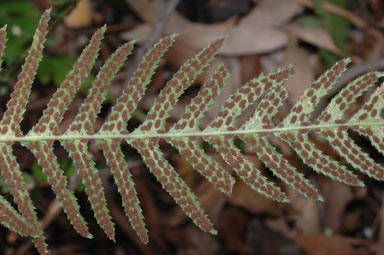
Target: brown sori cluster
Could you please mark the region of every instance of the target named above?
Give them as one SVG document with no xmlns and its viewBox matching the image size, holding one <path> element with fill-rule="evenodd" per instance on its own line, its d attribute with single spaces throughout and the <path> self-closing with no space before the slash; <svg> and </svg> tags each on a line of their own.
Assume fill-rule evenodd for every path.
<svg viewBox="0 0 384 255">
<path fill-rule="evenodd" d="M 367 73 L 362 76 L 349 84 L 339 93 L 333 98 L 331 103 L 328 106 L 317 119 L 316 123 L 322 123 L 331 121 L 340 120 L 344 119 L 344 113 L 348 110 L 347 106 L 351 104 L 359 96 L 373 85 L 377 80 L 379 76 L 375 73 Z M 373 105 L 369 106 L 365 104 L 365 111 L 370 112 L 368 111 L 373 109 Z M 364 117 L 358 116 L 359 120 L 364 120 L 367 115 L 363 116 Z M 331 109 L 331 107 L 333 102 L 334 102 L 336 109 Z M 378 95 L 375 100 L 378 101 Z M 375 114 L 375 110 L 373 113 Z"/>
<path fill-rule="evenodd" d="M 234 145 L 232 139 L 228 139 L 231 137 L 221 137 L 219 138 L 211 138 L 207 139 L 221 154 L 226 163 L 230 165 L 240 178 L 254 189 L 264 194 L 269 197 L 282 202 L 286 202 L 287 198 L 285 194 L 275 184 L 271 182 L 258 171 L 254 165 L 254 164 L 247 160 L 245 156 L 241 153 L 238 150 Z"/>
<path fill-rule="evenodd" d="M 53 191 L 56 195 L 57 199 L 61 202 L 62 206 L 68 217 L 71 222 L 79 234 L 85 237 L 90 237 L 92 236 L 89 232 L 85 221 L 81 215 L 79 211 L 79 207 L 75 198 L 72 192 L 67 187 L 67 180 L 63 173 L 63 171 L 59 168 L 55 154 L 53 152 L 53 141 L 45 141 L 43 142 L 30 142 L 26 145 L 31 151 L 35 156 L 39 164 L 42 168 L 44 174 L 48 177 L 48 181 L 51 185 Z"/>
<path fill-rule="evenodd" d="M 165 122 L 174 106 L 176 105 L 178 99 L 184 91 L 187 88 L 192 85 L 198 74 L 200 74 L 213 60 L 213 58 L 217 53 L 223 42 L 224 38 L 220 38 L 212 43 L 200 52 L 194 58 L 187 61 L 174 75 L 170 81 L 168 81 L 165 87 L 155 101 L 149 113 L 148 112 L 145 122 L 138 128 L 142 132 L 146 132 L 150 130 L 156 131 L 158 133 L 166 133 Z"/>
<path fill-rule="evenodd" d="M 383 84 L 375 90 L 370 99 L 364 106 L 356 115 L 356 117 L 359 121 L 383 119 L 384 118 L 383 114 L 384 114 L 382 102 L 380 99 L 384 93 L 384 84 Z M 378 150 L 384 151 L 384 141 L 378 137 L 381 132 L 382 134 L 382 127 L 370 128 L 365 128 L 356 126 L 351 128 L 355 129 L 354 130 L 359 132 L 360 134 L 368 136 L 372 142 Z"/>
<path fill-rule="evenodd" d="M 380 139 L 379 137 L 382 132 L 383 132 L 382 128 L 378 128 L 373 131 L 372 129 L 368 128 L 359 128 L 355 127 L 354 130 L 360 133 L 360 134 L 368 136 L 372 143 L 377 149 L 383 153 L 384 153 L 384 139 L 382 138 Z"/>
<path fill-rule="evenodd" d="M 25 188 L 24 189 L 25 185 L 22 178 L 21 172 L 18 165 L 15 157 L 12 153 L 12 147 L 4 144 L 0 146 L 1 153 L 0 154 L 0 166 L 1 172 L 7 186 L 10 187 L 10 191 L 17 206 L 22 215 L 34 229 L 34 233 L 38 233 L 38 229 L 39 229 L 36 216 L 30 200 L 29 194 Z"/>
<path fill-rule="evenodd" d="M 198 95 L 193 98 L 190 103 L 186 108 L 183 114 L 173 128 L 173 130 L 183 130 L 187 129 L 199 130 L 199 121 L 205 114 L 213 103 L 216 97 L 217 97 L 229 76 L 229 74 L 224 65 L 220 64 L 211 79 L 203 87 L 199 92 Z"/>
<path fill-rule="evenodd" d="M 0 167 L 2 175 L 4 178 L 8 187 L 16 189 L 23 186 L 23 182 L 21 177 L 17 171 L 13 171 L 13 169 L 18 169 L 16 160 L 13 159 L 12 148 L 12 147 L 5 144 L 1 144 L 0 147 L 1 152 L 0 155 Z"/>
<path fill-rule="evenodd" d="M 138 235 L 140 239 L 143 243 L 148 243 L 148 236 L 139 201 L 137 196 L 132 177 L 127 164 L 120 148 L 120 139 L 115 139 L 112 141 L 99 141 L 98 147 L 102 149 L 108 165 L 122 198 L 123 205 L 125 212 L 129 219 L 133 228 Z"/>
<path fill-rule="evenodd" d="M 68 151 L 85 183 L 85 190 L 87 194 L 96 218 L 98 222 L 110 239 L 114 240 L 114 228 L 106 204 L 103 188 L 96 168 L 88 152 L 87 143 L 87 139 L 86 141 L 72 142 L 65 142 L 64 146 Z M 76 131 L 81 133 L 94 134 L 93 125 L 101 106 L 106 87 L 115 75 L 130 52 L 131 52 L 133 45 L 132 43 L 127 43 L 118 49 L 108 60 L 103 66 L 94 82 L 94 85 L 86 98 L 75 119 L 68 129 L 67 133 L 72 133 Z"/>
<path fill-rule="evenodd" d="M 47 10 L 41 18 L 33 40 L 32 45 L 21 72 L 18 76 L 14 89 L 7 104 L 7 108 L 0 123 L 0 134 L 5 135 L 11 133 L 21 137 L 20 125 L 30 92 L 31 86 L 40 60 L 44 42 L 47 31 L 47 26 L 49 19 L 50 10 Z M 40 227 L 28 192 L 25 187 L 20 170 L 15 158 L 12 153 L 12 142 L 1 145 L 2 156 L 0 168 L 2 174 L 6 182 L 11 188 L 11 193 L 16 204 L 23 217 L 24 217 L 37 237 L 33 239 L 34 244 L 39 252 L 43 254 L 47 253 L 47 246 L 45 243 L 42 231 Z M 5 30 L 1 30 L 0 35 L 1 55 L 4 48 L 5 36 Z"/>
<path fill-rule="evenodd" d="M 384 91 L 384 84 L 376 89 L 369 100 L 360 111 L 356 114 L 356 118 L 361 121 L 366 120 L 374 121 L 380 119 L 380 120 L 384 119 L 384 113 L 383 109 L 382 100 L 379 99 L 383 97 Z M 375 127 L 363 127 L 353 126 L 352 129 L 358 132 L 362 135 L 367 136 L 375 147 L 382 153 L 384 153 L 384 139 L 380 137 L 383 132 L 383 127 L 379 126 Z M 383 73 L 380 73 L 380 76 L 383 76 Z"/>
<path fill-rule="evenodd" d="M 14 85 L 14 89 L 8 102 L 7 103 L 7 108 L 0 123 L 0 133 L 4 135 L 8 133 L 8 129 L 11 129 L 11 132 L 20 137 L 22 134 L 20 130 L 20 123 L 22 119 L 29 96 L 31 88 L 31 86 L 35 76 L 41 56 L 42 49 L 44 48 L 44 44 L 47 26 L 50 12 L 48 11 L 43 14 L 41 19 L 30 50 L 25 62 L 19 75 L 18 75 L 16 84 Z"/>
<path fill-rule="evenodd" d="M 10 226 L 10 228 L 18 232 L 19 234 L 27 236 L 35 235 L 36 234 L 33 224 L 32 226 L 23 219 L 12 207 L 7 201 L 0 196 L 0 223 L 6 224 L 6 225 Z"/>
<path fill-rule="evenodd" d="M 287 184 L 293 187 L 300 192 L 305 195 L 311 198 L 316 200 L 321 199 L 320 195 L 314 187 L 308 183 L 303 174 L 299 172 L 272 146 L 271 146 L 266 138 L 262 137 L 254 138 L 256 137 L 245 137 L 245 141 L 249 144 L 253 144 L 252 148 L 253 147 L 257 153 L 260 160 L 265 163 L 268 168 L 273 172 L 282 180 Z"/>
<path fill-rule="evenodd" d="M 166 140 L 178 149 L 179 153 L 185 157 L 187 161 L 191 163 L 194 168 L 203 176 L 209 180 L 214 186 L 229 195 L 231 194 L 233 185 L 235 183 L 235 179 L 230 175 L 231 169 L 228 165 L 220 165 L 204 152 L 201 148 L 199 142 L 199 138 L 190 138 L 186 139 L 179 139 L 171 138 Z"/>
<path fill-rule="evenodd" d="M 208 219 L 205 213 L 197 199 L 190 189 L 171 166 L 164 158 L 160 149 L 159 148 L 157 143 L 153 141 L 146 141 L 136 140 L 131 143 L 140 153 L 145 163 L 161 184 L 164 189 L 174 198 L 176 202 L 193 221 L 198 226 L 203 230 L 212 233 L 216 233 L 216 230 L 214 229 L 212 224 Z"/>
<path fill-rule="evenodd" d="M 254 148 L 260 160 L 265 163 L 268 168 L 283 181 L 305 195 L 314 199 L 321 199 L 320 195 L 312 185 L 310 185 L 303 175 L 294 168 L 270 143 L 268 139 L 265 135 L 260 134 L 256 136 L 248 135 L 244 136 L 245 141 Z M 269 91 L 258 107 L 254 118 L 249 122 L 254 122 L 253 119 L 257 120 L 261 123 L 255 123 L 256 125 L 261 124 L 263 128 L 269 129 L 274 127 L 272 119 L 275 114 L 284 101 L 288 96 L 288 94 L 284 87 L 278 86 L 272 90 L 274 91 Z M 273 138 L 273 133 L 269 135 Z"/>
<path fill-rule="evenodd" d="M 294 73 L 294 69 L 290 66 L 280 69 L 267 75 L 263 77 L 258 77 L 250 81 L 239 89 L 235 93 L 230 96 L 223 106 L 222 109 L 211 123 L 210 122 L 209 128 L 230 130 L 234 128 L 237 117 L 246 109 L 251 105 L 261 96 L 267 91 L 268 91 L 277 84 L 282 82 L 288 77 Z"/>
<path fill-rule="evenodd" d="M 298 153 L 302 159 L 304 163 L 311 167 L 316 171 L 318 171 L 327 176 L 331 178 L 335 178 L 347 184 L 356 186 L 361 184 L 360 180 L 345 167 L 339 164 L 321 151 L 310 141 L 307 134 L 301 134 L 297 132 L 290 132 L 279 135 L 280 137 L 286 140 Z"/>
<path fill-rule="evenodd" d="M 380 113 L 378 109 L 376 109 L 381 107 L 376 104 L 380 101 L 379 100 L 380 95 L 377 95 L 377 94 L 373 96 L 369 103 L 364 105 L 363 110 L 366 113 L 362 113 L 358 118 L 360 121 L 368 119 L 378 119 L 380 115 Z"/>
<path fill-rule="evenodd" d="M 115 131 L 119 133 L 126 133 L 126 124 L 145 92 L 146 88 L 150 81 L 152 76 L 162 57 L 169 47 L 173 44 L 176 35 L 171 35 L 162 39 L 157 43 L 147 52 L 134 75 L 130 80 L 127 88 L 123 91 L 122 96 L 119 97 L 108 118 L 101 128 L 101 132 L 111 132 Z"/>
<path fill-rule="evenodd" d="M 199 173 L 206 178 L 217 188 L 230 195 L 235 179 L 230 175 L 231 169 L 227 165 L 221 166 L 203 151 L 197 139 L 188 137 L 179 139 L 173 138 L 166 139 L 166 141 L 172 144 L 192 165 Z M 220 90 L 229 76 L 229 74 L 225 68 L 224 65 L 220 64 L 213 76 L 204 86 L 199 92 L 197 96 L 193 98 L 180 119 L 175 125 L 172 130 L 178 131 L 185 130 L 199 130 L 199 122 L 214 101 Z"/>
<path fill-rule="evenodd" d="M 108 60 L 103 66 L 100 70 L 88 95 L 80 109 L 75 119 L 72 123 L 68 130 L 70 132 L 79 131 L 77 132 L 85 133 L 89 135 L 94 134 L 94 130 L 93 126 L 96 119 L 98 113 L 101 107 L 101 103 L 104 99 L 106 87 L 111 81 L 119 70 L 121 66 L 131 52 L 133 46 L 133 42 L 124 45 L 117 50 L 115 52 Z M 119 125 L 122 127 L 121 120 Z M 117 129 L 121 131 L 121 128 Z"/>
<path fill-rule="evenodd" d="M 304 94 L 292 108 L 289 114 L 285 120 L 285 123 L 289 123 L 295 125 L 307 125 L 311 114 L 316 106 L 319 102 L 322 97 L 328 93 L 332 86 L 331 86 L 343 72 L 345 70 L 346 66 L 350 60 L 344 59 L 335 64 L 330 70 L 326 72 L 315 81 L 309 88 L 305 90 Z M 307 107 L 304 108 L 302 104 L 303 101 L 308 101 Z"/>
<path fill-rule="evenodd" d="M 47 133 L 56 135 L 60 135 L 59 123 L 60 123 L 68 106 L 75 95 L 82 81 L 85 79 L 93 65 L 94 61 L 99 50 L 101 40 L 105 31 L 105 27 L 101 28 L 93 35 L 89 44 L 83 51 L 80 57 L 76 62 L 72 71 L 68 74 L 58 90 L 54 94 L 48 104 L 46 109 L 44 110 L 43 115 L 39 120 L 39 121 L 33 128 L 33 133 Z"/>
<path fill-rule="evenodd" d="M 322 131 L 321 133 L 328 138 L 332 146 L 336 149 L 341 152 L 340 155 L 347 159 L 348 162 L 352 164 L 361 171 L 371 177 L 378 179 L 384 179 L 384 169 L 377 164 L 365 153 L 355 144 L 353 140 L 349 137 L 347 132 L 343 130 L 339 130 L 336 132 L 329 130 L 327 131 Z"/>
<path fill-rule="evenodd" d="M 83 179 L 83 183 L 85 184 L 85 191 L 87 195 L 91 205 L 94 212 L 95 218 L 106 234 L 111 240 L 114 240 L 115 232 L 113 224 L 108 210 L 103 187 L 99 176 L 98 171 L 95 167 L 94 163 L 91 159 L 88 149 L 87 141 L 80 141 L 78 142 L 66 142 L 62 145 L 68 150 L 70 158 L 73 159 L 73 163 L 76 167 L 80 174 Z"/>
</svg>

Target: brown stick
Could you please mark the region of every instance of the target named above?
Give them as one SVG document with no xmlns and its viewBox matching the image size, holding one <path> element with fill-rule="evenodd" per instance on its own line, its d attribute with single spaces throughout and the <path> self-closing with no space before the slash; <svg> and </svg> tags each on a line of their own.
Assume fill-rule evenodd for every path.
<svg viewBox="0 0 384 255">
<path fill-rule="evenodd" d="M 128 70 L 127 75 L 127 77 L 124 84 L 128 84 L 128 83 L 130 79 L 133 75 L 137 68 L 142 58 L 145 54 L 146 52 L 157 40 L 166 26 L 179 1 L 180 0 L 170 0 L 167 6 L 157 22 L 154 27 L 150 35 L 149 36 L 142 45 L 137 51 L 135 57 L 131 66 Z"/>
<path fill-rule="evenodd" d="M 381 208 L 379 212 L 380 212 L 380 225 L 378 241 L 378 246 L 377 255 L 384 255 L 384 198 L 383 196 Z"/>
<path fill-rule="evenodd" d="M 52 221 L 59 215 L 62 210 L 60 203 L 57 199 L 54 199 L 50 204 L 48 210 L 48 211 L 45 215 L 40 221 L 41 228 L 43 229 L 47 228 Z M 68 188 L 73 191 L 78 187 L 80 181 L 80 177 L 78 173 L 76 171 L 72 176 L 69 183 L 69 187 Z M 29 241 L 25 243 L 17 250 L 16 254 L 19 255 L 26 254 L 32 245 L 32 240 L 29 240 Z"/>
</svg>

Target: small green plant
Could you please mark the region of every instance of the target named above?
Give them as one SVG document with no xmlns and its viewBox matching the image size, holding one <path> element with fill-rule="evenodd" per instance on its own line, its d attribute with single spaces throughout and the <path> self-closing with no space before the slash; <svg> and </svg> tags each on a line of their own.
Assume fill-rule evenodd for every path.
<svg viewBox="0 0 384 255">
<path fill-rule="evenodd" d="M 0 2 L 0 24 L 7 24 L 8 39 L 7 48 L 5 49 L 4 62 L 7 67 L 7 69 L 3 71 L 0 81 L 1 83 L 8 84 L 9 79 L 15 74 L 20 66 L 21 61 L 24 57 L 34 34 L 35 28 L 39 21 L 40 11 L 35 4 L 29 2 L 16 0 L 5 0 Z M 55 85 L 59 86 L 64 79 L 66 74 L 70 71 L 72 66 L 76 59 L 72 56 L 62 55 L 51 56 L 48 54 L 44 54 L 44 59 L 41 63 L 37 75 L 37 79 L 43 84 L 47 84 L 52 81 Z M 8 91 L 8 87 L 4 86 L 0 92 L 1 95 Z M 53 38 L 49 38 L 50 45 L 54 42 Z M 64 3 L 59 6 L 68 6 L 68 3 Z"/>
<path fill-rule="evenodd" d="M 146 244 L 149 240 L 143 216 L 130 172 L 119 144 L 124 140 L 137 149 L 148 168 L 181 208 L 201 230 L 215 234 L 216 230 L 193 193 L 164 157 L 159 146 L 159 141 L 163 140 L 169 143 L 192 164 L 195 169 L 223 193 L 230 194 L 235 181 L 232 170 L 253 189 L 274 200 L 288 202 L 287 196 L 277 185 L 266 178 L 236 145 L 242 139 L 244 146 L 253 147 L 259 158 L 274 175 L 306 197 L 319 200 L 323 199 L 314 186 L 276 149 L 269 137 L 276 137 L 288 143 L 304 163 L 319 173 L 349 185 L 362 186 L 362 181 L 346 166 L 326 155 L 309 140 L 308 132 L 316 132 L 323 136 L 347 163 L 368 176 L 380 180 L 384 180 L 384 169 L 359 148 L 349 136 L 347 130 L 352 129 L 367 137 L 379 152 L 384 153 L 383 120 L 381 114 L 384 104 L 383 96 L 384 86 L 377 88 L 362 108 L 348 119 L 345 114 L 351 104 L 372 86 L 383 73 L 373 72 L 365 74 L 351 82 L 336 95 L 315 121 L 310 121 L 310 117 L 320 99 L 326 95 L 346 69 L 349 59 L 341 60 L 309 86 L 285 118 L 277 126 L 271 121 L 288 96 L 283 84 L 294 72 L 292 67 L 288 66 L 250 80 L 228 98 L 217 115 L 204 129 L 199 128 L 201 121 L 230 75 L 221 63 L 211 78 L 187 106 L 181 118 L 169 129 L 165 123 L 180 96 L 211 63 L 225 38 L 217 39 L 180 67 L 159 94 L 142 124 L 132 132 L 127 132 L 127 123 L 142 97 L 162 57 L 176 39 L 176 35 L 165 36 L 147 52 L 123 93 L 117 100 L 100 130 L 94 130 L 94 123 L 106 93 L 106 88 L 131 52 L 134 42 L 126 43 L 114 52 L 99 71 L 87 96 L 70 126 L 63 132 L 58 128 L 63 116 L 81 84 L 89 73 L 95 61 L 105 29 L 105 26 L 97 31 L 49 102 L 37 124 L 25 136 L 19 129 L 42 54 L 50 11 L 43 14 L 36 31 L 32 44 L 0 123 L 0 171 L 17 206 L 17 210 L 2 196 L 0 196 L 0 223 L 19 234 L 31 237 L 40 254 L 47 254 L 47 246 L 19 166 L 12 151 L 12 144 L 19 142 L 32 152 L 75 230 L 83 236 L 92 238 L 74 195 L 67 187 L 67 179 L 60 168 L 53 150 L 53 141 L 59 141 L 67 151 L 81 177 L 96 219 L 108 237 L 114 241 L 115 232 L 99 175 L 88 149 L 88 140 L 94 140 L 102 151 L 121 195 L 125 212 L 139 238 Z M 201 148 L 201 140 L 213 146 L 226 162 L 226 166 L 220 165 Z M 260 99 L 260 103 L 252 116 L 239 126 L 235 124 L 241 114 Z M 0 60 L 3 55 L 7 31 L 3 27 L 0 31 Z"/>
</svg>

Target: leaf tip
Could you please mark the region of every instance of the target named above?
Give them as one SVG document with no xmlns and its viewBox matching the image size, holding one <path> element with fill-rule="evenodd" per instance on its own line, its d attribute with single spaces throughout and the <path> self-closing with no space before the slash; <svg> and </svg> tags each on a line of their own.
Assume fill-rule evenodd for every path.
<svg viewBox="0 0 384 255">
<path fill-rule="evenodd" d="M 218 233 L 216 229 L 213 229 L 208 232 L 213 235 L 217 235 L 217 233 Z"/>
<path fill-rule="evenodd" d="M 174 34 L 170 34 L 168 37 L 172 39 L 173 42 L 179 35 L 179 33 L 172 33 Z"/>
</svg>

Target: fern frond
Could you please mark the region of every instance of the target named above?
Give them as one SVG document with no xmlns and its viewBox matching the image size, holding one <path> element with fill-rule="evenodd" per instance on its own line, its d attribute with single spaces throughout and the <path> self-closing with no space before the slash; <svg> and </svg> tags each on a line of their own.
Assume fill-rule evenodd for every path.
<svg viewBox="0 0 384 255">
<path fill-rule="evenodd" d="M 59 125 L 67 108 L 82 82 L 89 73 L 95 61 L 105 29 L 105 26 L 94 34 L 89 44 L 84 50 L 72 69 L 63 82 L 58 90 L 53 95 L 37 124 L 32 129 L 29 134 L 34 135 L 46 136 L 55 135 L 60 135 L 61 131 Z M 52 188 L 72 224 L 78 233 L 85 237 L 92 237 L 88 230 L 87 224 L 79 212 L 79 206 L 73 193 L 67 187 L 67 181 L 62 170 L 59 167 L 56 157 L 53 152 L 53 140 L 48 141 L 28 142 L 21 143 L 28 147 L 35 156 L 39 165 L 42 167 L 43 173 L 48 176 L 48 181 L 52 186 Z"/>
<path fill-rule="evenodd" d="M 213 121 L 206 127 L 204 131 L 213 132 L 217 130 L 228 133 L 227 135 L 212 137 L 204 137 L 208 142 L 212 143 L 222 156 L 225 161 L 232 167 L 242 180 L 255 190 L 269 197 L 283 202 L 288 200 L 284 193 L 273 183 L 266 178 L 257 170 L 255 165 L 246 158 L 235 145 L 231 134 L 234 129 L 236 121 L 242 112 L 258 100 L 266 91 L 275 89 L 275 87 L 280 86 L 284 81 L 288 77 L 294 72 L 292 67 L 289 66 L 266 75 L 262 75 L 253 79 L 239 89 L 227 99 L 221 110 Z"/>
<path fill-rule="evenodd" d="M 295 169 L 277 150 L 271 143 L 266 135 L 253 136 L 251 135 L 245 135 L 241 137 L 256 151 L 259 158 L 273 173 L 276 176 L 292 188 L 307 197 L 317 200 L 323 200 L 322 196 L 317 191 L 302 174 Z M 288 93 L 284 87 L 280 86 L 273 90 L 269 90 L 264 99 L 260 102 L 260 106 L 255 113 L 245 125 L 245 128 L 250 128 L 253 126 L 263 126 L 267 128 L 273 127 L 272 117 L 277 113 L 279 108 L 283 105 L 284 101 L 288 98 Z M 272 138 L 273 134 L 269 134 Z"/>
<path fill-rule="evenodd" d="M 155 70 L 159 64 L 161 59 L 167 50 L 173 43 L 176 35 L 171 35 L 161 40 L 157 43 L 147 52 L 134 75 L 129 82 L 128 86 L 123 92 L 122 96 L 117 99 L 117 103 L 113 108 L 107 120 L 100 129 L 99 133 L 102 132 L 115 134 L 124 133 L 128 133 L 126 125 L 132 113 L 136 108 L 139 100 L 143 95 L 147 86 L 150 82 Z M 98 140 L 97 142 L 100 148 L 102 148 L 109 167 L 113 175 L 119 191 L 121 195 L 125 212 L 133 228 L 144 243 L 148 243 L 148 237 L 147 230 L 145 226 L 144 217 L 140 207 L 133 180 L 127 165 L 123 159 L 122 152 L 120 148 L 120 139 L 109 141 Z"/>
<path fill-rule="evenodd" d="M 121 67 L 127 56 L 130 54 L 133 47 L 133 42 L 124 45 L 117 50 L 107 61 L 100 70 L 88 95 L 80 109 L 75 119 L 67 130 L 65 134 L 94 134 L 93 126 L 101 106 L 100 102 L 104 99 L 106 92 L 105 88 L 111 81 L 117 72 Z M 63 144 L 69 153 L 70 157 L 74 160 L 74 165 L 78 168 L 79 172 L 83 179 L 85 186 L 85 190 L 87 194 L 96 218 L 99 224 L 110 239 L 114 240 L 114 227 L 108 209 L 106 205 L 106 201 L 102 185 L 96 168 L 87 149 L 88 144 L 86 139 L 77 141 L 68 141 Z"/>
<path fill-rule="evenodd" d="M 210 181 L 213 185 L 224 193 L 230 196 L 235 179 L 230 174 L 231 170 L 227 167 L 222 172 L 220 165 L 204 152 L 197 139 L 183 138 L 185 139 L 167 138 L 166 141 L 172 144 L 192 165 L 199 173 Z M 168 133 L 176 132 L 175 133 L 183 130 L 194 131 L 199 131 L 199 125 L 202 118 L 213 103 L 215 98 L 220 92 L 222 87 L 226 82 L 229 77 L 229 73 L 221 63 L 212 77 L 206 85 L 202 88 L 197 96 L 192 99 L 191 103 L 187 106 L 183 115 Z"/>
<path fill-rule="evenodd" d="M 212 62 L 223 42 L 225 37 L 217 39 L 180 67 L 162 90 L 149 111 L 144 122 L 132 132 L 128 132 L 127 124 L 146 90 L 163 56 L 176 39 L 176 35 L 165 36 L 147 52 L 136 71 L 99 130 L 94 130 L 94 125 L 109 85 L 132 50 L 134 42 L 125 44 L 115 51 L 101 68 L 75 118 L 66 130 L 61 130 L 60 125 L 64 115 L 80 86 L 94 65 L 105 29 L 101 28 L 94 35 L 61 85 L 53 95 L 37 124 L 25 136 L 19 128 L 26 108 L 32 85 L 42 54 L 50 11 L 43 14 L 33 39 L 32 45 L 7 104 L 7 108 L 0 122 L 0 171 L 17 207 L 17 211 L 3 196 L 0 196 L 0 224 L 22 235 L 32 237 L 39 254 L 47 254 L 47 247 L 32 203 L 25 186 L 20 168 L 11 148 L 18 141 L 32 152 L 40 165 L 69 220 L 77 232 L 86 237 L 92 237 L 82 216 L 75 196 L 67 187 L 67 181 L 53 151 L 53 141 L 59 141 L 68 152 L 81 177 L 96 220 L 109 238 L 115 241 L 115 231 L 100 178 L 88 148 L 89 141 L 93 139 L 102 151 L 122 199 L 123 208 L 134 230 L 142 242 L 147 243 L 149 238 L 133 179 L 121 148 L 121 142 L 126 142 L 136 149 L 149 169 L 167 192 L 200 229 L 215 234 L 216 230 L 191 190 L 166 159 L 160 148 L 160 141 L 169 142 L 204 177 L 225 194 L 230 195 L 235 181 L 234 172 L 253 189 L 266 196 L 278 201 L 288 202 L 287 196 L 277 184 L 269 180 L 235 145 L 234 138 L 238 138 L 255 151 L 260 161 L 280 180 L 306 197 L 318 200 L 324 199 L 313 185 L 280 153 L 274 141 L 279 139 L 287 143 L 302 161 L 317 172 L 349 185 L 360 186 L 364 184 L 348 167 L 353 167 L 370 177 L 379 180 L 384 180 L 384 169 L 355 144 L 348 134 L 349 128 L 367 137 L 378 151 L 384 155 L 383 85 L 375 90 L 362 108 L 347 119 L 347 109 L 360 96 L 374 86 L 383 73 L 377 72 L 368 73 L 352 81 L 336 95 L 315 120 L 311 121 L 314 110 L 345 70 L 350 59 L 343 59 L 322 75 L 309 87 L 283 120 L 276 124 L 274 117 L 289 95 L 282 84 L 295 72 L 290 65 L 272 72 L 258 76 L 242 86 L 228 98 L 215 118 L 202 130 L 200 123 L 229 77 L 229 73 L 221 63 L 213 75 L 186 107 L 182 116 L 171 128 L 166 122 L 181 95 Z M 333 159 L 317 147 L 310 139 L 309 133 L 315 133 L 325 138 L 348 165 Z M 211 143 L 227 164 L 221 165 L 201 147 L 202 140 Z M 245 110 L 256 104 L 256 109 L 247 121 L 239 124 L 239 118 Z M 6 41 L 5 26 L 0 31 L 0 65 Z"/>
<path fill-rule="evenodd" d="M 23 216 L 18 213 L 6 199 L 2 196 L 0 196 L 0 224 L 23 236 L 37 237 L 37 234 L 33 227 L 35 226 L 31 225 L 27 222 Z"/>
<path fill-rule="evenodd" d="M 132 133 L 144 134 L 148 132 L 166 133 L 165 121 L 169 116 L 171 111 L 176 104 L 178 99 L 184 91 L 193 83 L 196 78 L 213 60 L 223 42 L 224 38 L 220 38 L 202 50 L 193 58 L 187 61 L 174 75 L 157 97 L 143 124 Z M 137 149 L 142 156 L 144 161 L 151 171 L 156 177 L 163 187 L 175 200 L 184 211 L 194 222 L 198 226 L 203 230 L 212 233 L 216 233 L 211 222 L 209 221 L 196 197 L 182 179 L 177 175 L 172 167 L 165 159 L 161 152 L 157 139 L 153 140 L 127 140 L 127 142 Z M 194 126 L 193 121 L 190 122 L 189 127 Z M 189 140 L 195 138 L 188 138 Z"/>
<path fill-rule="evenodd" d="M 350 122 L 355 122 L 363 124 L 366 123 L 373 123 L 382 122 L 383 118 L 383 99 L 384 83 L 373 92 L 370 98 L 365 104 L 350 120 Z M 362 126 L 356 125 L 351 128 L 356 131 L 360 134 L 367 137 L 370 141 L 373 146 L 384 156 L 384 142 L 383 123 L 378 125 L 370 125 Z M 367 174 L 372 176 L 377 179 L 382 180 L 384 179 L 383 167 L 373 163 L 371 159 L 368 157 L 363 160 L 364 164 L 360 166 L 365 169 L 369 169 Z M 355 164 L 360 164 L 355 161 L 363 159 L 360 153 L 356 159 L 350 156 L 352 160 L 354 160 Z M 366 78 L 365 82 L 372 82 L 372 79 Z M 375 74 L 379 76 L 383 76 L 383 73 Z M 355 150 L 351 149 L 352 153 L 356 152 L 356 147 Z"/>
<path fill-rule="evenodd" d="M 358 186 L 363 186 L 362 182 L 358 179 L 356 175 L 352 173 L 347 168 L 331 158 L 316 147 L 310 140 L 308 136 L 309 129 L 303 128 L 298 131 L 282 133 L 280 137 L 285 141 L 292 146 L 292 147 L 304 162 L 306 164 L 316 171 L 338 181 L 351 185 Z M 331 69 L 322 75 L 308 88 L 304 91 L 304 95 L 301 96 L 296 104 L 292 108 L 290 113 L 279 126 L 286 126 L 295 127 L 299 126 L 304 127 L 310 124 L 309 120 L 312 113 L 322 97 L 326 95 L 336 82 L 337 80 L 346 69 L 347 64 L 351 61 L 348 59 L 344 59 L 335 64 Z M 335 120 L 334 124 L 344 122 L 343 120 Z"/>
<path fill-rule="evenodd" d="M 42 52 L 44 45 L 50 13 L 50 8 L 42 16 L 40 20 L 33 39 L 32 45 L 29 51 L 24 64 L 15 84 L 14 89 L 7 104 L 7 109 L 4 113 L 0 123 L 0 135 L 6 137 L 14 135 L 19 137 L 23 135 L 20 129 L 20 125 L 30 93 L 33 80 L 36 74 L 37 68 L 42 56 Z M 11 189 L 11 193 L 18 208 L 22 215 L 33 229 L 33 234 L 38 236 L 34 240 L 34 245 L 41 254 L 47 254 L 47 246 L 32 203 L 28 192 L 25 188 L 25 184 L 23 180 L 21 171 L 12 150 L 12 142 L 7 142 L 0 145 L 1 154 L 0 159 L 1 164 L 0 167 L 1 173 L 5 180 L 5 182 Z M 4 49 L 5 37 L 5 27 L 0 37 L 1 55 Z M 11 210 L 10 206 L 8 209 Z"/>
<path fill-rule="evenodd" d="M 384 180 L 384 168 L 376 163 L 370 157 L 367 153 L 363 152 L 348 135 L 347 129 L 340 128 L 336 132 L 330 130 L 326 131 L 322 131 L 322 135 L 326 138 L 334 149 L 350 164 L 363 173 L 375 179 L 380 180 Z M 374 72 L 370 73 L 367 73 L 351 82 L 341 90 L 339 94 L 335 97 L 334 97 L 317 121 L 322 122 L 334 122 L 338 120 L 345 120 L 346 118 L 345 114 L 347 110 L 346 106 L 354 103 L 356 99 L 373 86 L 379 77 L 384 76 L 383 73 Z M 362 110 L 350 119 L 350 121 L 363 121 L 369 117 L 373 119 L 378 120 L 381 105 L 375 105 L 373 100 L 378 101 L 379 95 L 375 91 L 371 97 L 371 100 L 366 103 Z M 371 134 L 372 138 L 376 136 Z"/>
</svg>

